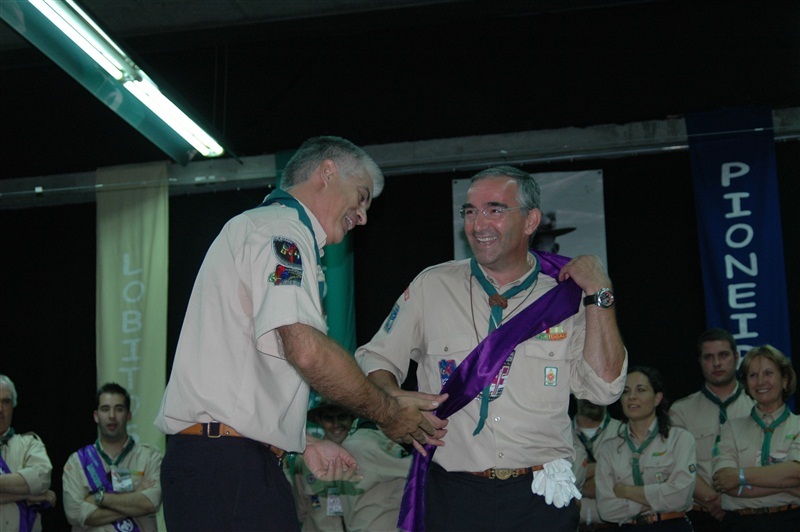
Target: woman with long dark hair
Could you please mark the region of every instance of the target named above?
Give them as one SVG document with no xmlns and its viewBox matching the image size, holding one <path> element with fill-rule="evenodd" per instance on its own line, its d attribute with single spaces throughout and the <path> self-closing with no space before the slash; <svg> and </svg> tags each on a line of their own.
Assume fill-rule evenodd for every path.
<svg viewBox="0 0 800 532">
<path fill-rule="evenodd" d="M 669 403 L 665 397 L 663 383 L 657 369 L 645 367 L 637 367 L 629 371 L 623 393 L 620 399 L 626 422 L 620 429 L 617 437 L 606 441 L 600 447 L 597 458 L 596 477 L 597 506 L 602 519 L 634 530 L 693 531 L 685 512 L 691 508 L 696 476 L 695 440 L 687 430 L 671 426 L 669 415 Z"/>
</svg>

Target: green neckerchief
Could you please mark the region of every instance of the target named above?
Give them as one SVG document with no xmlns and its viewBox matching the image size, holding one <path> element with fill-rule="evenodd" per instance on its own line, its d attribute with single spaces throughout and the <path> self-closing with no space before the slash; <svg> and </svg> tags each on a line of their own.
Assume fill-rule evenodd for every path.
<svg viewBox="0 0 800 532">
<path fill-rule="evenodd" d="M 727 407 L 737 399 L 738 399 L 742 392 L 742 388 L 737 383 L 736 390 L 730 397 L 723 402 L 704 385 L 701 389 L 702 394 L 713 403 L 719 406 L 719 419 L 720 425 L 724 425 L 728 418 L 727 411 Z"/>
<path fill-rule="evenodd" d="M 646 439 L 642 445 L 636 448 L 629 435 L 630 427 L 626 425 L 624 433 L 624 437 L 627 444 L 633 454 L 632 465 L 632 469 L 634 480 L 636 486 L 644 486 L 644 482 L 639 463 L 639 458 L 643 452 L 659 433 L 659 428 L 657 420 L 655 426 L 650 436 Z"/>
<path fill-rule="evenodd" d="M 474 257 L 470 261 L 471 272 L 489 297 L 491 308 L 491 314 L 489 322 L 488 334 L 493 331 L 501 324 L 503 317 L 503 310 L 507 305 L 507 301 L 522 291 L 527 289 L 534 285 L 538 277 L 541 267 L 537 258 L 535 257 L 535 264 L 533 270 L 527 278 L 523 282 L 516 286 L 510 288 L 497 298 L 498 292 L 485 276 Z M 489 401 L 490 385 L 487 385 L 482 392 L 481 399 L 480 418 L 477 426 L 473 433 L 473 436 L 479 434 L 483 427 L 488 414 L 488 405 Z"/>
<path fill-rule="evenodd" d="M 5 445 L 15 434 L 13 427 L 10 427 L 6 433 L 7 434 L 3 435 L 1 440 L 0 441 L 0 445 Z"/>
<path fill-rule="evenodd" d="M 593 444 L 603 432 L 610 422 L 611 417 L 609 413 L 606 411 L 605 417 L 603 422 L 594 435 L 590 439 L 577 428 L 577 424 L 575 424 L 577 434 L 587 453 L 587 458 L 589 463 L 596 463 L 596 460 L 593 454 Z"/>
<path fill-rule="evenodd" d="M 761 466 L 769 465 L 770 452 L 772 435 L 775 429 L 789 417 L 790 412 L 788 406 L 784 405 L 784 410 L 782 414 L 768 426 L 765 423 L 758 415 L 756 406 L 753 407 L 750 414 L 751 418 L 763 429 L 764 435 L 764 439 L 762 444 L 761 459 Z"/>
<path fill-rule="evenodd" d="M 100 457 L 104 460 L 107 465 L 112 466 L 117 466 L 129 453 L 133 448 L 135 444 L 134 439 L 129 436 L 128 441 L 120 454 L 116 459 L 117 460 L 112 460 L 103 450 L 100 444 L 100 439 L 98 438 L 95 443 L 95 447 L 97 450 Z"/>
</svg>

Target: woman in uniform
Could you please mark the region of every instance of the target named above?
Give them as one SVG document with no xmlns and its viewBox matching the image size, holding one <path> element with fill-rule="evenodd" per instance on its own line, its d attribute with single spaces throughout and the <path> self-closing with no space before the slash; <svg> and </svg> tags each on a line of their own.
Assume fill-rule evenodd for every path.
<svg viewBox="0 0 800 532">
<path fill-rule="evenodd" d="M 687 430 L 671 426 L 669 415 L 669 404 L 664 395 L 663 383 L 657 369 L 638 367 L 630 371 L 620 400 L 626 421 L 620 428 L 617 437 L 605 441 L 599 448 L 595 475 L 598 512 L 604 521 L 619 524 L 631 530 L 654 531 L 693 531 L 685 512 L 691 508 L 696 476 L 695 440 Z"/>
<path fill-rule="evenodd" d="M 726 512 L 723 522 L 724 529 L 732 531 L 768 530 L 773 531 L 800 530 L 800 483 L 795 462 L 800 461 L 800 417 L 792 414 L 785 402 L 796 390 L 796 375 L 790 360 L 780 351 L 767 344 L 750 350 L 741 362 L 739 377 L 746 391 L 756 402 L 749 416 L 730 420 L 722 429 L 719 442 L 714 452 L 714 488 L 723 493 L 722 507 Z"/>
</svg>

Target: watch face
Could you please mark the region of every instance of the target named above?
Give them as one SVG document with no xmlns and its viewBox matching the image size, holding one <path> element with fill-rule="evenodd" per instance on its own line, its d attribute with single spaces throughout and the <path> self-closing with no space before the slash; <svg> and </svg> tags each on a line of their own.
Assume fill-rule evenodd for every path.
<svg viewBox="0 0 800 532">
<path fill-rule="evenodd" d="M 606 289 L 601 289 L 596 295 L 596 301 L 598 305 L 603 308 L 607 308 L 611 307 L 614 303 L 615 298 L 613 294 L 610 290 Z"/>
</svg>

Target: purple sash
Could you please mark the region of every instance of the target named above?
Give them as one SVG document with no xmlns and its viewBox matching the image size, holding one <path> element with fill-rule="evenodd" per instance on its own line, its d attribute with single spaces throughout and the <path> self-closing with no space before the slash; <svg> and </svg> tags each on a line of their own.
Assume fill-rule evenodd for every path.
<svg viewBox="0 0 800 532">
<path fill-rule="evenodd" d="M 39 511 L 50 506 L 49 503 L 42 503 L 28 504 L 22 501 L 16 501 L 19 511 L 19 532 L 29 532 L 33 529 Z M 0 455 L 0 470 L 5 474 L 10 474 L 12 473 L 9 467 L 2 457 Z"/>
<path fill-rule="evenodd" d="M 440 394 L 449 393 L 449 398 L 435 413 L 440 419 L 446 419 L 472 401 L 485 386 L 490 383 L 512 351 L 521 343 L 577 313 L 580 307 L 582 289 L 569 279 L 560 283 L 481 341 L 456 369 L 441 390 Z M 424 532 L 424 490 L 428 467 L 437 446 L 432 445 L 426 445 L 427 458 L 415 452 L 405 489 L 397 526 L 402 530 Z M 542 273 L 557 279 L 560 270 L 570 259 L 562 256 L 537 250 L 535 254 L 540 261 Z"/>
<path fill-rule="evenodd" d="M 88 482 L 91 494 L 102 488 L 108 493 L 113 493 L 113 485 L 107 475 L 101 459 L 94 445 L 88 445 L 78 450 L 78 456 Z M 132 518 L 127 517 L 114 523 L 114 528 L 119 532 L 139 532 L 138 527 Z"/>
</svg>

